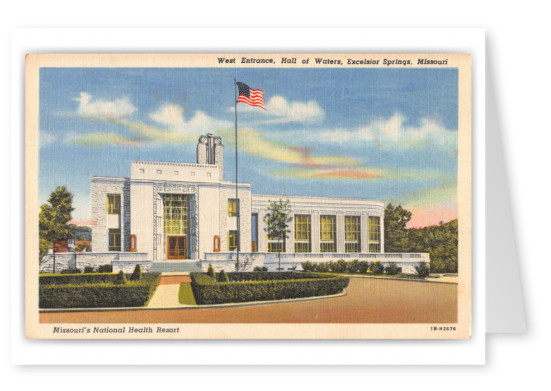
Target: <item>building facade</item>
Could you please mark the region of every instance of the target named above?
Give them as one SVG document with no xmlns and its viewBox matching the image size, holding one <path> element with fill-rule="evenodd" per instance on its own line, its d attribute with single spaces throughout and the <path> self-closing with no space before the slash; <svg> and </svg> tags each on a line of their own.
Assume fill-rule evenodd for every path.
<svg viewBox="0 0 551 391">
<path fill-rule="evenodd" d="M 274 269 L 297 269 L 302 261 L 323 262 L 344 259 L 355 259 L 397 263 L 404 273 L 410 271 L 419 262 L 429 262 L 427 254 L 384 254 L 384 202 L 376 200 L 361 199 L 252 194 L 250 184 L 239 183 L 236 190 L 235 182 L 224 181 L 224 146 L 220 137 L 208 134 L 198 138 L 196 163 L 183 163 L 132 161 L 130 178 L 93 176 L 91 182 L 92 246 L 94 254 L 104 254 L 99 259 L 111 259 L 115 266 L 128 271 L 138 260 L 142 266 L 188 262 L 195 263 L 204 269 L 210 263 L 230 271 L 237 260 L 238 247 L 243 270 L 250 270 L 257 265 Z M 273 241 L 267 234 L 264 219 L 271 201 L 289 201 L 292 217 L 289 236 L 284 242 Z"/>
</svg>

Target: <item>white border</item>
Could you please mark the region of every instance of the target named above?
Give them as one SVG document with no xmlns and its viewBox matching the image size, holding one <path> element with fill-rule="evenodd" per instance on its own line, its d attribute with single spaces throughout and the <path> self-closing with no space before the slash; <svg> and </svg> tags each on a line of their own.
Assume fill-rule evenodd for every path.
<svg viewBox="0 0 551 391">
<path fill-rule="evenodd" d="M 11 359 L 13 364 L 132 364 L 165 365 L 184 364 L 191 365 L 220 364 L 243 365 L 266 364 L 270 365 L 369 364 L 485 364 L 485 177 L 484 152 L 485 54 L 483 29 L 271 29 L 17 29 L 12 31 L 11 50 L 11 138 L 10 229 L 12 234 L 10 251 Z M 29 52 L 40 53 L 57 52 L 213 52 L 265 52 L 405 52 L 472 53 L 473 84 L 473 331 L 471 340 L 389 341 L 189 341 L 182 340 L 158 341 L 49 341 L 26 340 L 24 334 L 24 254 L 23 250 L 24 210 L 23 184 L 24 172 L 24 55 Z"/>
</svg>

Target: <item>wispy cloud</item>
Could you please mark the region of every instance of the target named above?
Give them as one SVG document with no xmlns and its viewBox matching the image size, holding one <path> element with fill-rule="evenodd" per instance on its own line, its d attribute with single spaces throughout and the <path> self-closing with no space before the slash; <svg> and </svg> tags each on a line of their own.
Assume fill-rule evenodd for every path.
<svg viewBox="0 0 551 391">
<path fill-rule="evenodd" d="M 93 96 L 85 92 L 81 92 L 79 97 L 72 99 L 80 103 L 77 109 L 77 114 L 82 116 L 102 118 L 116 119 L 130 116 L 132 114 L 137 111 L 137 108 L 131 103 L 127 97 L 118 98 L 113 100 L 93 99 Z"/>
<path fill-rule="evenodd" d="M 325 111 L 316 101 L 312 100 L 304 102 L 296 101 L 289 101 L 284 97 L 276 95 L 270 98 L 266 103 L 266 112 L 250 106 L 241 105 L 238 111 L 248 113 L 246 112 L 254 113 L 262 117 L 262 122 L 265 124 L 301 123 L 308 124 L 320 123 L 325 117 Z M 233 112 L 233 107 L 227 110 Z"/>
<path fill-rule="evenodd" d="M 40 130 L 39 135 L 40 133 L 40 148 L 44 147 L 56 141 L 56 136 L 53 134 Z"/>
<path fill-rule="evenodd" d="M 371 143 L 382 149 L 403 149 L 425 147 L 437 147 L 444 150 L 454 151 L 457 147 L 457 131 L 447 129 L 438 121 L 429 117 L 424 117 L 415 125 L 407 125 L 407 118 L 399 112 L 395 112 L 390 118 L 379 118 L 375 119 L 368 124 L 352 130 L 340 128 L 320 132 L 317 141 L 322 143 L 331 144 L 341 144 L 356 143 L 360 141 Z"/>
</svg>

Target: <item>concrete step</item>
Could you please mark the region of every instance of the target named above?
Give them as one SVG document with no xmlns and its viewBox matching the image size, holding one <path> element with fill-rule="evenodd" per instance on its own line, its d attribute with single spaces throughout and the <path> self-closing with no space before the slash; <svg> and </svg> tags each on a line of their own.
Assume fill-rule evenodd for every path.
<svg viewBox="0 0 551 391">
<path fill-rule="evenodd" d="M 178 262 L 169 261 L 165 262 L 154 262 L 149 270 L 151 272 L 201 272 L 201 267 L 195 262 Z"/>
</svg>

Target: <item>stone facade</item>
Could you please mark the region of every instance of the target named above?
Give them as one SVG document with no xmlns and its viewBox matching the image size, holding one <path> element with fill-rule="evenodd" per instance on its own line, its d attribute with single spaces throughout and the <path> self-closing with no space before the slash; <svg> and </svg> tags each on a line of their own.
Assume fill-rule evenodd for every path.
<svg viewBox="0 0 551 391">
<path fill-rule="evenodd" d="M 239 217 L 229 214 L 228 203 L 236 198 L 236 185 L 223 179 L 224 148 L 221 138 L 208 134 L 200 137 L 197 146 L 197 163 L 188 163 L 132 161 L 130 178 L 91 177 L 91 197 L 92 219 L 95 224 L 92 229 L 92 249 L 96 252 L 109 254 L 109 229 L 121 229 L 121 254 L 130 251 L 130 239 L 132 234 L 137 244 L 134 254 L 141 254 L 141 258 L 130 259 L 112 258 L 111 263 L 121 270 L 132 270 L 131 262 L 143 262 L 144 269 L 150 262 L 164 262 L 173 260 L 195 262 L 215 262 L 220 267 L 227 268 L 236 263 L 236 252 L 229 249 L 229 231 L 237 231 L 239 223 L 240 265 L 246 270 L 267 266 L 272 270 L 277 262 L 275 253 L 269 253 L 268 240 L 263 219 L 268 211 L 269 201 L 289 200 L 293 219 L 283 255 L 284 269 L 295 269 L 305 260 L 320 261 L 346 259 L 356 259 L 384 253 L 384 202 L 376 200 L 363 199 L 270 195 L 252 195 L 250 183 L 239 183 L 237 187 L 239 203 Z M 170 195 L 186 195 L 186 229 L 168 229 L 165 225 L 165 206 Z M 295 254 L 295 215 L 308 215 L 310 220 L 309 254 Z M 347 252 L 345 225 L 347 215 L 359 218 L 357 225 L 360 237 L 357 254 Z M 323 251 L 321 241 L 321 221 L 323 216 L 334 218 L 334 249 L 331 254 Z M 121 206 L 119 215 L 108 214 L 107 199 L 109 194 L 118 194 L 121 198 Z M 379 241 L 370 238 L 370 217 L 377 217 L 379 221 Z M 170 247 L 182 241 L 185 251 L 179 252 Z M 402 266 L 409 270 L 412 263 L 408 261 Z M 420 261 L 428 263 L 428 258 L 423 257 Z"/>
<path fill-rule="evenodd" d="M 55 254 L 55 271 L 58 272 L 65 269 L 79 269 L 83 272 L 85 267 L 92 267 L 96 270 L 98 266 L 110 264 L 115 266 L 115 262 L 121 262 L 134 265 L 138 262 L 142 262 L 146 258 L 147 254 L 143 253 L 133 253 L 105 252 L 103 253 L 95 252 L 89 253 L 61 253 Z M 40 261 L 39 272 L 42 273 L 54 273 L 54 258 L 53 254 L 48 254 Z"/>
</svg>

